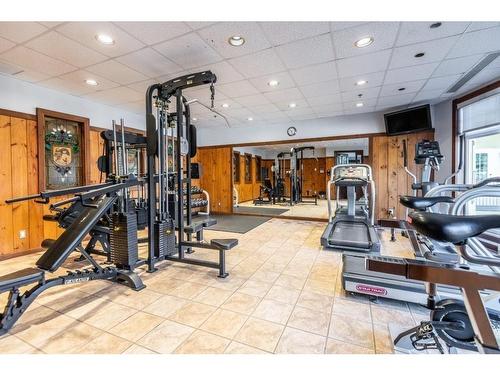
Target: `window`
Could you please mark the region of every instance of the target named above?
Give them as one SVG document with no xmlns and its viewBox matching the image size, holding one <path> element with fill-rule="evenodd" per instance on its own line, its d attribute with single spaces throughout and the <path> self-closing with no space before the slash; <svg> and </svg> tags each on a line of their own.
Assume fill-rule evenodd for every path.
<svg viewBox="0 0 500 375">
<path fill-rule="evenodd" d="M 487 178 L 500 176 L 500 93 L 494 93 L 490 96 L 482 97 L 459 108 L 458 113 L 458 130 L 465 135 L 464 176 L 465 183 L 475 184 Z M 483 197 L 475 199 L 468 204 L 467 211 L 470 214 L 486 214 L 496 212 L 500 212 L 500 198 L 491 197 Z"/>
</svg>

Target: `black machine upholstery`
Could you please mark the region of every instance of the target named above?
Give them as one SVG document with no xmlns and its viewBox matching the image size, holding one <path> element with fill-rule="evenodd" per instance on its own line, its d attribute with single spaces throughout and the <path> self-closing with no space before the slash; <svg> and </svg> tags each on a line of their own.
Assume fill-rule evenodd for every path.
<svg viewBox="0 0 500 375">
<path fill-rule="evenodd" d="M 500 216 L 498 215 L 459 216 L 443 214 L 423 212 L 413 212 L 410 215 L 412 225 L 416 230 L 424 235 L 437 240 L 456 244 L 460 244 L 469 238 L 476 236 L 490 229 L 500 228 Z"/>
<path fill-rule="evenodd" d="M 101 196 L 93 200 L 94 205 L 89 205 L 82 209 L 77 219 L 71 223 L 68 227 L 40 258 L 36 264 L 40 269 L 53 272 L 59 267 L 76 248 L 99 221 L 104 214 L 109 210 L 115 201 L 116 197 Z"/>
<path fill-rule="evenodd" d="M 214 239 L 209 243 L 219 249 L 226 250 L 228 250 L 234 247 L 238 244 L 238 240 L 236 239 Z"/>
<path fill-rule="evenodd" d="M 408 208 L 418 210 L 424 210 L 435 205 L 439 203 L 454 203 L 453 198 L 446 196 L 426 197 L 404 196 L 400 196 L 399 200 L 402 205 Z"/>
<path fill-rule="evenodd" d="M 20 270 L 0 277 L 0 293 L 10 290 L 13 288 L 17 288 L 37 282 L 40 282 L 44 280 L 44 272 L 36 268 L 27 268 Z"/>
</svg>

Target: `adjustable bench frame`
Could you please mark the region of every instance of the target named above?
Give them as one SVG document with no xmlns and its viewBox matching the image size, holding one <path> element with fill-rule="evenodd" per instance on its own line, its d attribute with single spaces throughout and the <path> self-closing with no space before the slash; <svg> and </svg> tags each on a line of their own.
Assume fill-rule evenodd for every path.
<svg viewBox="0 0 500 375">
<path fill-rule="evenodd" d="M 0 293 L 9 292 L 8 299 L 4 311 L 0 315 L 0 336 L 7 333 L 32 303 L 40 294 L 50 288 L 61 285 L 73 284 L 95 280 L 108 280 L 124 284 L 135 290 L 144 288 L 138 276 L 132 272 L 117 269 L 113 267 L 107 267 L 72 271 L 68 271 L 67 275 L 49 279 L 45 279 L 45 272 L 35 268 L 30 268 L 0 277 Z M 30 285 L 36 283 L 36 285 L 21 294 L 20 288 Z"/>
</svg>

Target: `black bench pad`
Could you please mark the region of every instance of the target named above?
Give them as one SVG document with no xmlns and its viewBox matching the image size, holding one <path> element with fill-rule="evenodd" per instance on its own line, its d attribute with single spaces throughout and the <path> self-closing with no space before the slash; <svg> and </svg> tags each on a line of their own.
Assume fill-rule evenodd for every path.
<svg viewBox="0 0 500 375">
<path fill-rule="evenodd" d="M 14 287 L 19 287 L 31 284 L 37 282 L 44 280 L 44 272 L 36 268 L 26 268 L 21 270 L 20 270 L 0 277 L 0 293 L 11 290 Z"/>
<path fill-rule="evenodd" d="M 57 222 L 59 218 L 58 215 L 45 214 L 44 216 L 43 214 L 43 220 L 46 221 Z"/>
<path fill-rule="evenodd" d="M 214 239 L 209 243 L 219 249 L 226 250 L 228 250 L 238 245 L 238 239 Z"/>
<path fill-rule="evenodd" d="M 193 222 L 189 225 L 185 225 L 184 228 L 184 232 L 189 234 L 193 234 L 198 232 L 202 230 L 203 228 L 203 223 L 201 222 Z"/>
<path fill-rule="evenodd" d="M 203 220 L 199 220 L 202 222 L 204 228 L 205 227 L 209 227 L 217 224 L 217 220 L 215 218 L 207 217 L 207 218 Z"/>
</svg>

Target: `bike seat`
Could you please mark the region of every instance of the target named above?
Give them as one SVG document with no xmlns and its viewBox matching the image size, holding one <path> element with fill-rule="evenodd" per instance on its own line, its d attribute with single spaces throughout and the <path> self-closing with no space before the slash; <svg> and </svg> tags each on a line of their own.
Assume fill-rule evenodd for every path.
<svg viewBox="0 0 500 375">
<path fill-rule="evenodd" d="M 411 224 L 417 231 L 426 236 L 440 241 L 449 242 L 456 244 L 460 244 L 469 238 L 477 236 L 490 229 L 500 228 L 500 216 L 498 215 L 459 216 L 425 212 L 414 212 L 409 215 L 411 219 Z"/>
<path fill-rule="evenodd" d="M 408 208 L 413 209 L 420 210 L 424 210 L 436 204 L 441 203 L 454 203 L 453 198 L 446 196 L 426 197 L 404 196 L 400 196 L 399 200 L 402 205 Z"/>
</svg>

